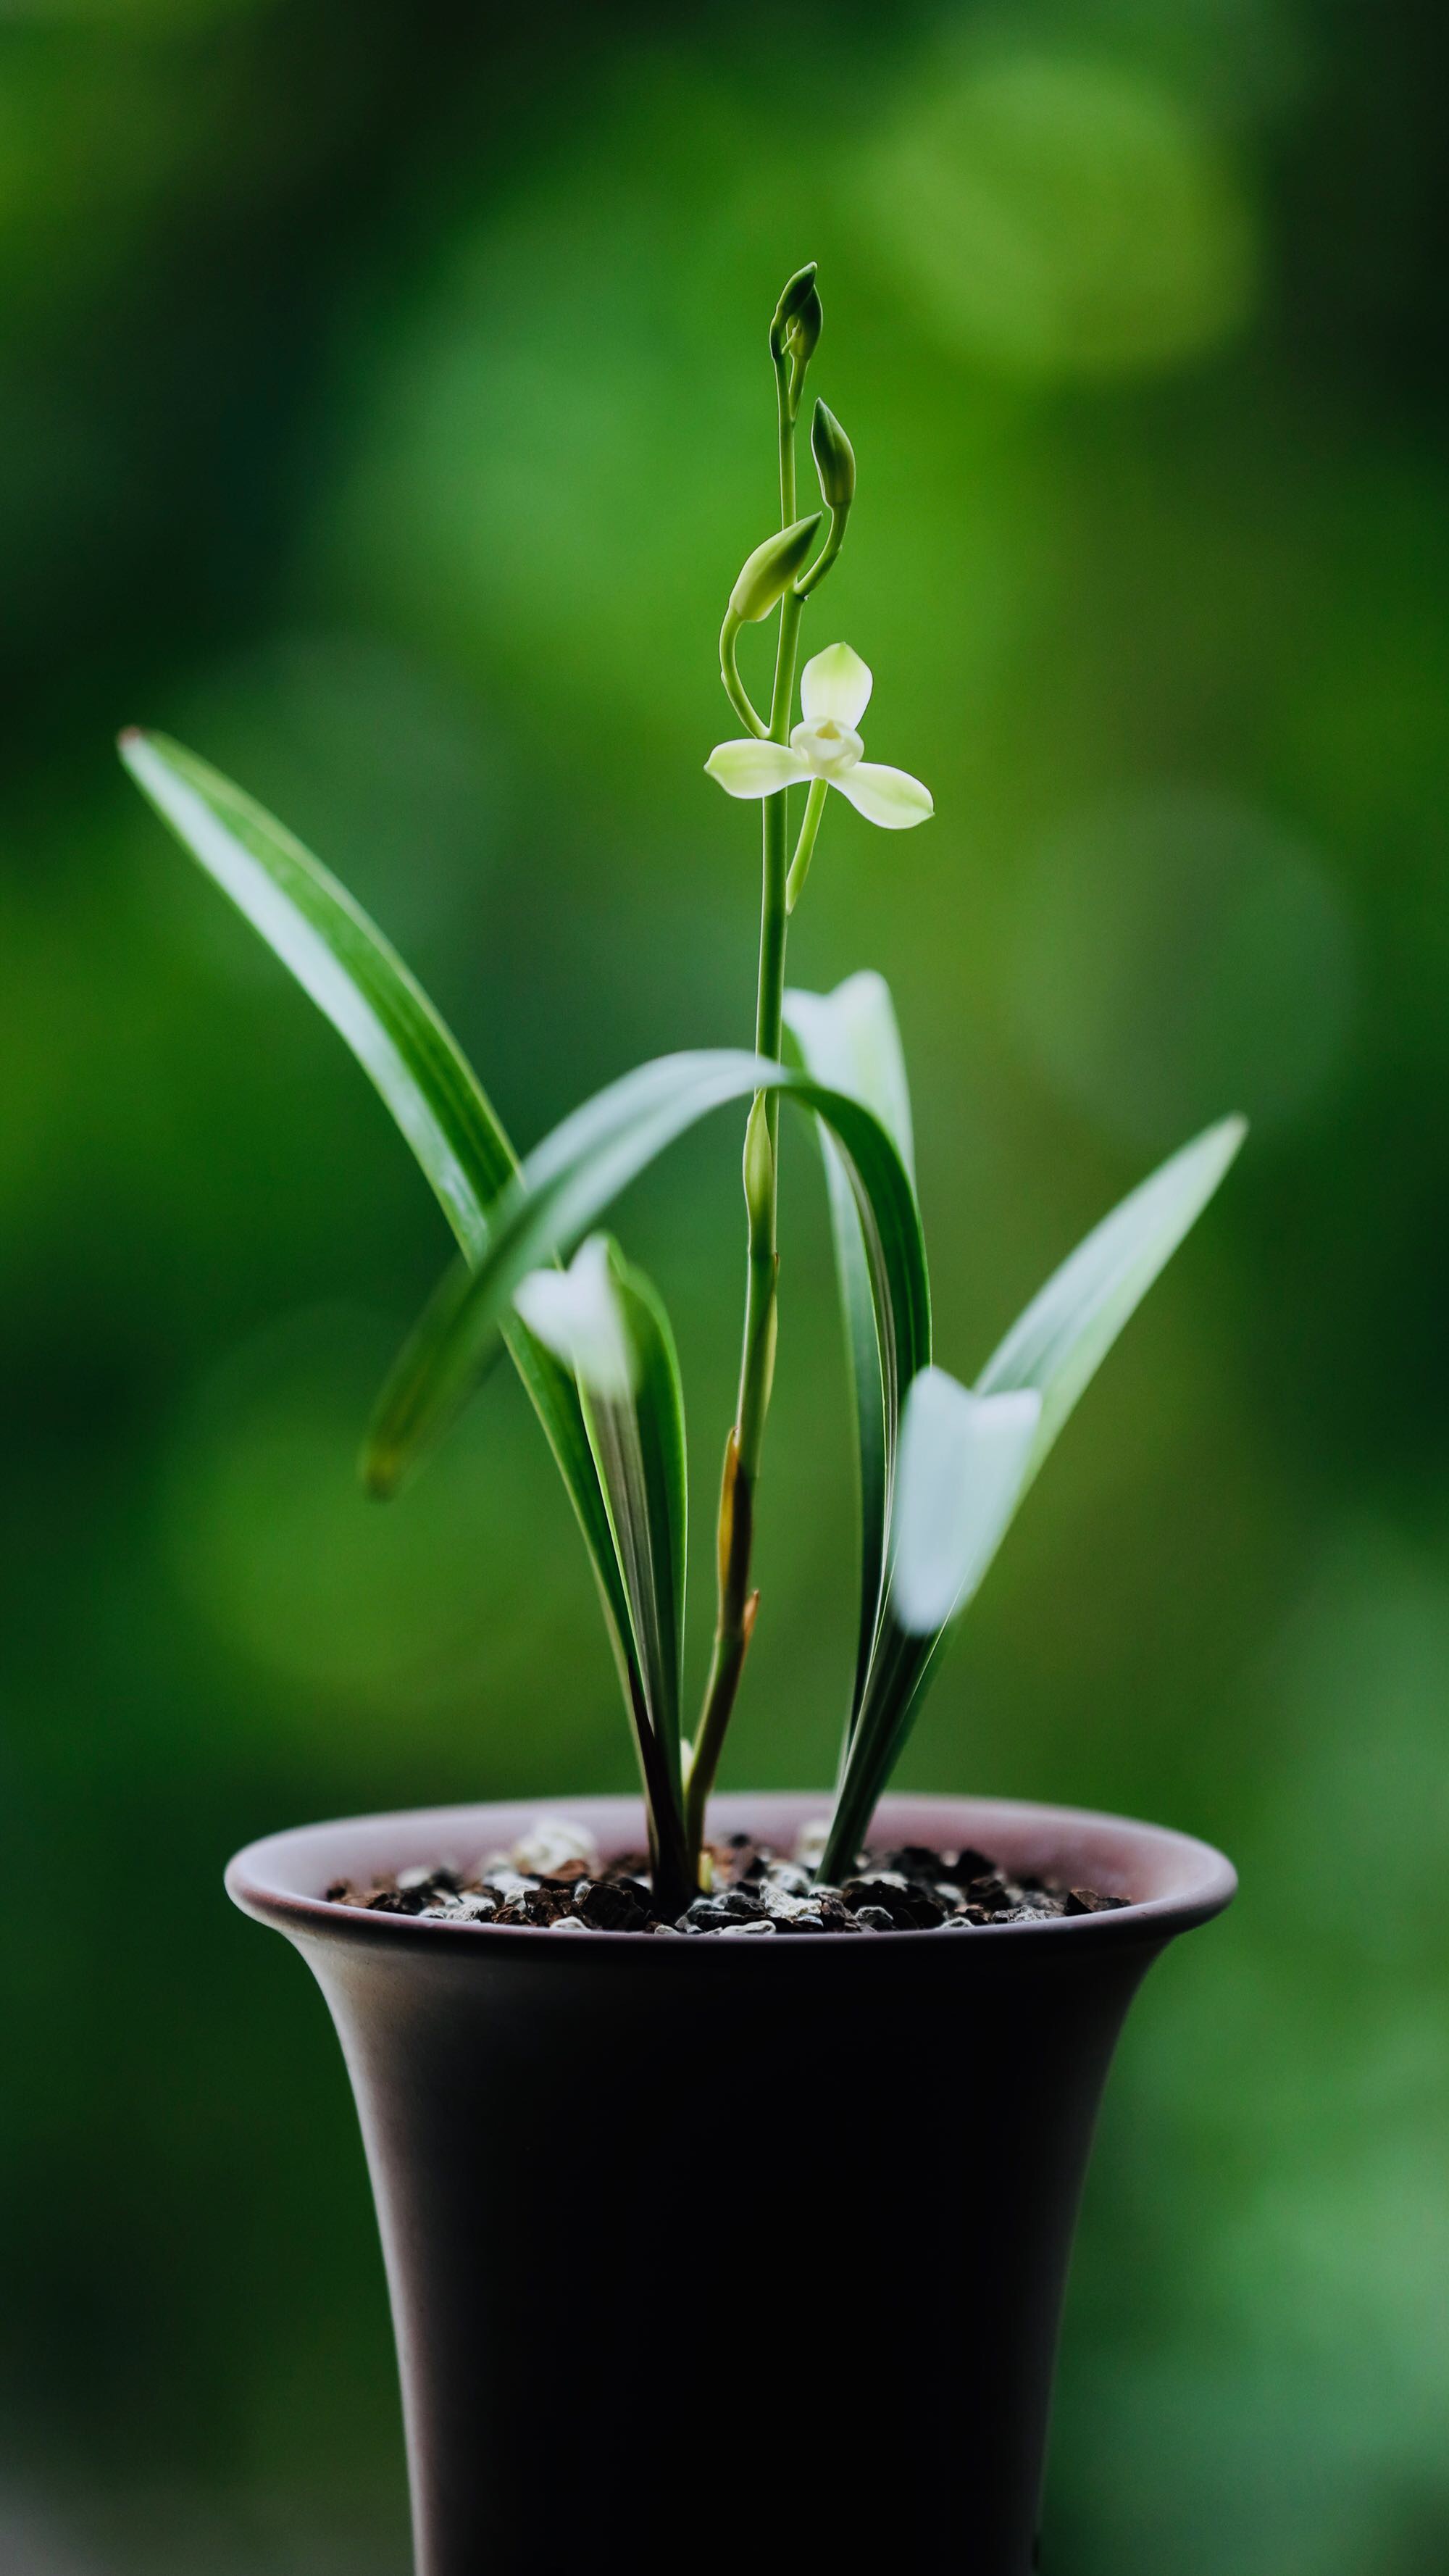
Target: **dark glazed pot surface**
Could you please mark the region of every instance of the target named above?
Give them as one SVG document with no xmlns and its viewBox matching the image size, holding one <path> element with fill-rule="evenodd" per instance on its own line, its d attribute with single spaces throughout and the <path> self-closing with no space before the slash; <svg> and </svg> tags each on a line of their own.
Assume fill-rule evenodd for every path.
<svg viewBox="0 0 1449 2576">
<path fill-rule="evenodd" d="M 969 1931 L 737 1940 L 462 1927 L 326 1904 L 334 1879 L 478 1855 L 515 1840 L 540 1811 L 533 1803 L 441 1809 L 302 1828 L 251 1846 L 227 1873 L 235 1901 L 296 1943 L 323 1987 L 347 2056 L 377 2200 L 402 2376 L 418 2575 L 731 2576 L 762 2555 L 786 2570 L 920 2564 L 947 2576 L 1031 2576 L 1057 2329 L 1078 2199 L 1110 2054 L 1137 1983 L 1167 1941 L 1223 1908 L 1236 1882 L 1227 1861 L 1189 1837 L 1111 1817 L 995 1801 L 892 1797 L 877 1812 L 877 1842 L 978 1846 L 1009 1868 L 1127 1898 L 1121 1911 Z M 787 1844 L 829 1800 L 802 1794 L 722 1797 L 711 1821 Z M 554 1800 L 614 1855 L 643 1840 L 637 1799 Z"/>
</svg>

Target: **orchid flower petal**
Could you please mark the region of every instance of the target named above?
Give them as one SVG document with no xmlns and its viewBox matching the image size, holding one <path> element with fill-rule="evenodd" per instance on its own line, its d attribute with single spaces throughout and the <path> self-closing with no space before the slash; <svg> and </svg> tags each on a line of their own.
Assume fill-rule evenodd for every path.
<svg viewBox="0 0 1449 2576">
<path fill-rule="evenodd" d="M 872 672 L 852 649 L 842 642 L 830 646 L 807 662 L 801 676 L 801 702 L 805 721 L 812 725 L 832 719 L 847 729 L 856 730 L 871 696 L 873 681 Z"/>
<path fill-rule="evenodd" d="M 861 761 L 844 773 L 832 777 L 831 782 L 870 822 L 887 829 L 907 829 L 929 819 L 935 811 L 932 796 L 923 783 L 901 770 L 886 765 Z"/>
<path fill-rule="evenodd" d="M 706 771 L 730 796 L 741 799 L 762 799 L 806 778 L 811 774 L 805 761 L 787 745 L 745 738 L 717 745 L 705 765 Z"/>
<path fill-rule="evenodd" d="M 546 1348 L 572 1368 L 587 1391 L 602 1402 L 626 1403 L 638 1378 L 638 1362 L 610 1270 L 607 1240 L 600 1234 L 585 1240 L 567 1271 L 540 1269 L 525 1276 L 514 1293 L 514 1304 L 523 1321 Z"/>
</svg>

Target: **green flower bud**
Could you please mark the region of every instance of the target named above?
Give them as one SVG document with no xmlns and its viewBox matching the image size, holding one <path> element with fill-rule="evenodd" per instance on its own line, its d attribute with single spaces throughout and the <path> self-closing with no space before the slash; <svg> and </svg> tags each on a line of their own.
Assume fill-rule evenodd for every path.
<svg viewBox="0 0 1449 2576">
<path fill-rule="evenodd" d="M 793 320 L 787 326 L 783 347 L 790 360 L 788 391 L 788 409 L 791 422 L 797 416 L 808 364 L 818 343 L 823 325 L 823 310 L 818 295 L 812 287 Z"/>
<path fill-rule="evenodd" d="M 806 562 L 823 516 L 818 511 L 766 540 L 748 558 L 729 597 L 730 616 L 739 623 L 760 621 L 770 613 Z"/>
<path fill-rule="evenodd" d="M 802 377 L 818 343 L 823 326 L 823 306 L 813 284 L 798 311 L 788 324 L 783 344 L 792 361 L 793 376 L 796 383 Z"/>
<path fill-rule="evenodd" d="M 770 346 L 772 355 L 778 360 L 785 353 L 788 330 L 813 296 L 818 311 L 819 300 L 815 290 L 817 263 L 811 261 L 794 274 L 783 289 L 770 328 Z"/>
<path fill-rule="evenodd" d="M 856 461 L 851 442 L 838 421 L 823 400 L 817 400 L 811 426 L 811 445 L 823 498 L 833 517 L 844 517 L 853 502 L 856 482 Z"/>
<path fill-rule="evenodd" d="M 774 1197 L 775 1161 L 770 1131 L 766 1095 L 757 1094 L 747 1121 L 743 1159 L 744 1194 L 752 1234 L 763 1234 L 767 1231 Z"/>
</svg>

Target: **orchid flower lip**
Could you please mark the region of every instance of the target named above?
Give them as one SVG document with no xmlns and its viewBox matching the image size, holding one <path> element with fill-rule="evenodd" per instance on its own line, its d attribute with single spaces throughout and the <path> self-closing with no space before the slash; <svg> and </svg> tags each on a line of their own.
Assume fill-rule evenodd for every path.
<svg viewBox="0 0 1449 2576">
<path fill-rule="evenodd" d="M 736 799 L 760 799 L 817 777 L 838 788 L 864 817 L 884 829 L 905 829 L 930 818 L 935 806 L 926 786 L 903 771 L 863 760 L 863 744 L 858 728 L 874 687 L 871 671 L 846 643 L 836 643 L 810 659 L 801 676 L 802 721 L 794 727 L 788 745 L 760 740 L 737 740 L 718 745 L 705 763 L 707 773 Z"/>
<path fill-rule="evenodd" d="M 858 763 L 864 748 L 860 734 L 830 717 L 815 723 L 803 722 L 793 729 L 789 745 L 807 764 L 811 774 L 830 778 L 841 774 Z"/>
</svg>

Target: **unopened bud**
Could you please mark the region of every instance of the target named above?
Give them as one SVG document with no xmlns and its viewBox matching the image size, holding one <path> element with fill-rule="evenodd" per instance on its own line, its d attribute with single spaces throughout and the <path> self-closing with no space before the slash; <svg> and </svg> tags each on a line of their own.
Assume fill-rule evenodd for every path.
<svg viewBox="0 0 1449 2576">
<path fill-rule="evenodd" d="M 739 623 L 760 621 L 770 613 L 806 562 L 823 516 L 818 511 L 764 541 L 748 558 L 730 595 L 730 615 Z"/>
<path fill-rule="evenodd" d="M 838 421 L 823 400 L 817 400 L 811 427 L 811 444 L 823 499 L 834 517 L 843 518 L 850 508 L 855 495 L 856 461 L 851 442 Z"/>
<path fill-rule="evenodd" d="M 767 1095 L 757 1093 L 747 1120 L 743 1160 L 743 1177 L 746 1206 L 752 1232 L 767 1230 L 774 1201 L 775 1179 L 775 1155 L 770 1131 Z"/>
<path fill-rule="evenodd" d="M 770 328 L 770 344 L 772 355 L 779 358 L 785 351 L 788 332 L 812 297 L 818 310 L 819 300 L 815 287 L 817 263 L 811 260 L 792 276 L 782 291 Z"/>
<path fill-rule="evenodd" d="M 793 315 L 785 328 L 785 347 L 802 375 L 821 342 L 821 334 L 826 326 L 826 312 L 817 291 L 812 287 L 800 302 L 800 312 Z"/>
<path fill-rule="evenodd" d="M 821 479 L 821 494 L 832 518 L 843 518 L 854 498 L 854 449 L 827 402 L 816 402 L 816 415 L 811 422 L 811 452 L 816 460 L 816 473 Z"/>
<path fill-rule="evenodd" d="M 823 325 L 823 308 L 817 290 L 812 286 L 785 330 L 783 345 L 792 362 L 792 384 L 797 390 L 820 338 Z"/>
</svg>

